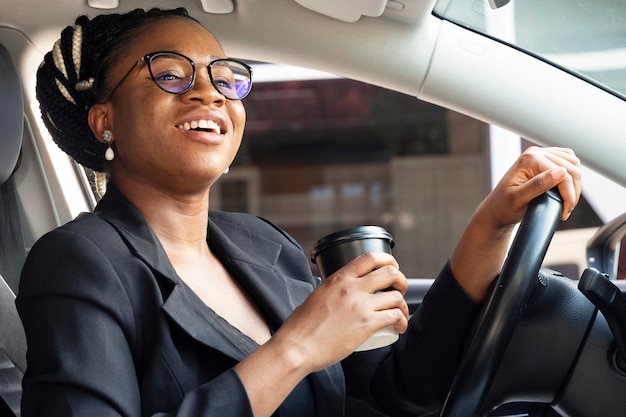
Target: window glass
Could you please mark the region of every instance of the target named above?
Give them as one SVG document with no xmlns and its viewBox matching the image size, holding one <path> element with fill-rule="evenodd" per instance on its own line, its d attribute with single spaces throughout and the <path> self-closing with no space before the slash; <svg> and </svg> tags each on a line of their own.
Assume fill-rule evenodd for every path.
<svg viewBox="0 0 626 417">
<path fill-rule="evenodd" d="M 623 1 L 607 0 L 512 0 L 508 1 L 488 0 L 438 0 L 434 10 L 438 16 L 472 29 L 528 52 L 567 70 L 604 88 L 623 98 L 626 98 L 626 9 Z M 491 7 L 496 4 L 502 4 L 500 8 Z"/>
<path fill-rule="evenodd" d="M 268 218 L 290 233 L 308 253 L 319 238 L 341 229 L 371 224 L 385 227 L 393 236 L 396 244 L 393 251 L 407 277 L 434 277 L 445 263 L 464 227 L 479 203 L 490 190 L 489 154 L 488 150 L 489 130 L 486 124 L 468 117 L 393 91 L 346 79 L 334 79 L 256 83 L 249 97 L 244 100 L 248 118 L 242 147 L 230 170 L 212 189 L 211 208 L 246 211 Z M 600 224 L 597 217 L 585 203 L 568 227 L 586 227 Z"/>
</svg>

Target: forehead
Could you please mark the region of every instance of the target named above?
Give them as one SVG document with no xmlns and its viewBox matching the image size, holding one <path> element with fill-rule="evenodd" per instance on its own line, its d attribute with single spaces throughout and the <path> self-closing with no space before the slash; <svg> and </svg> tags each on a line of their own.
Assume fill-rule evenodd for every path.
<svg viewBox="0 0 626 417">
<path fill-rule="evenodd" d="M 135 54 L 143 55 L 147 53 L 158 51 L 175 51 L 199 57 L 206 56 L 212 56 L 221 57 L 225 56 L 222 48 L 219 42 L 212 33 L 198 23 L 190 19 L 182 18 L 169 18 L 153 22 L 146 26 L 138 33 L 129 49 Z"/>
</svg>

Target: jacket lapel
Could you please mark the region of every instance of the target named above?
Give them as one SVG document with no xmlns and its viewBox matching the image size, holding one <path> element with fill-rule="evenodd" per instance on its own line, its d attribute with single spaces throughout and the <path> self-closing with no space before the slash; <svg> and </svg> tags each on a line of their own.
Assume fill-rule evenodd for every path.
<svg viewBox="0 0 626 417">
<path fill-rule="evenodd" d="M 196 341 L 217 350 L 239 361 L 259 346 L 254 341 L 236 329 L 205 305 L 178 276 L 157 237 L 138 210 L 119 193 L 110 183 L 106 194 L 97 206 L 95 213 L 114 227 L 125 241 L 133 253 L 152 269 L 161 288 L 164 299 L 163 309 L 167 316 Z M 229 271 L 260 307 L 272 329 L 276 331 L 297 305 L 301 304 L 312 290 L 312 286 L 308 283 L 280 276 L 276 273 L 275 268 L 282 246 L 278 243 L 228 222 L 217 219 L 209 219 L 208 242 Z"/>
<path fill-rule="evenodd" d="M 173 288 L 171 293 L 163 305 L 162 309 L 169 318 L 186 333 L 199 343 L 221 352 L 239 362 L 258 347 L 254 341 L 239 331 L 205 305 L 185 284 L 181 282 Z"/>
<path fill-rule="evenodd" d="M 162 246 L 156 235 L 140 213 L 110 182 L 107 186 L 107 191 L 96 207 L 94 214 L 110 223 L 118 232 L 133 254 L 144 261 L 153 271 L 157 271 L 172 284 L 178 283 L 179 279 Z"/>
<path fill-rule="evenodd" d="M 226 234 L 210 219 L 209 232 L 209 243 L 218 254 L 225 266 L 257 303 L 273 329 L 277 329 L 296 306 L 304 301 L 313 288 L 310 284 L 286 280 L 275 273 L 275 264 L 282 246 L 255 234 Z M 163 305 L 163 311 L 182 329 L 197 341 L 221 352 L 239 361 L 256 349 L 258 344 L 235 328 L 203 303 L 184 282 L 179 280 Z M 226 228 L 228 224 L 219 224 Z"/>
<path fill-rule="evenodd" d="M 277 262 L 282 248 L 281 244 L 241 228 L 237 225 L 218 219 L 209 218 L 209 240 L 211 247 L 226 267 L 243 288 L 247 291 L 261 309 L 273 330 L 277 329 L 298 305 L 306 299 L 313 289 L 312 284 L 277 273 Z"/>
<path fill-rule="evenodd" d="M 210 241 L 215 243 L 216 251 L 226 266 L 262 309 L 271 326 L 276 331 L 297 306 L 304 302 L 314 288 L 310 283 L 302 281 L 302 277 L 290 277 L 276 272 L 278 258 L 282 248 L 280 244 L 270 240 L 261 235 L 239 230 L 237 225 L 217 219 L 210 219 L 209 227 Z M 345 394 L 345 383 L 342 368 L 338 363 L 308 376 L 315 396 L 316 416 L 336 416 L 343 415 Z M 310 277 L 310 270 L 306 272 Z"/>
</svg>

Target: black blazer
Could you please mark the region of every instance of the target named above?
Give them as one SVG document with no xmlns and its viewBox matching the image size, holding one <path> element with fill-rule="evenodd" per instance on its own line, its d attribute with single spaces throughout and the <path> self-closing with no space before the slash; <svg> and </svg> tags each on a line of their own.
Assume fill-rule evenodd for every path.
<svg viewBox="0 0 626 417">
<path fill-rule="evenodd" d="M 32 248 L 22 274 L 17 305 L 28 338 L 27 368 L 23 383 L 22 416 L 201 416 L 232 417 L 253 416 L 246 393 L 232 366 L 259 346 L 207 307 L 177 275 L 158 240 L 139 212 L 111 185 L 93 214 L 85 214 L 42 237 Z M 343 416 L 345 395 L 353 396 L 395 416 L 432 412 L 443 401 L 461 357 L 464 340 L 478 308 L 457 285 L 446 266 L 411 322 L 409 331 L 393 347 L 353 354 L 347 360 L 309 376 L 318 417 Z M 251 215 L 212 212 L 209 219 L 208 242 L 225 266 L 260 307 L 271 328 L 276 329 L 320 282 L 311 275 L 307 256 L 292 238 L 268 221 Z"/>
</svg>

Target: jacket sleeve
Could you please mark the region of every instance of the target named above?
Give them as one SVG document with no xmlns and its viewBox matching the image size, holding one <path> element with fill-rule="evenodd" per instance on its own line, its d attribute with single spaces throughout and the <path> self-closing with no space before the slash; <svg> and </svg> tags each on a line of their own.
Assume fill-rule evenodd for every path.
<svg viewBox="0 0 626 417">
<path fill-rule="evenodd" d="M 458 367 L 462 359 L 467 340 L 480 306 L 471 300 L 457 283 L 451 272 L 447 263 L 424 298 L 423 302 L 409 321 L 409 328 L 391 348 L 355 353 L 343 362 L 346 375 L 348 395 L 367 402 L 383 412 L 395 417 L 429 415 L 441 407 L 451 386 Z"/>
<path fill-rule="evenodd" d="M 107 255 L 89 239 L 70 230 L 59 229 L 45 236 L 32 248 L 22 273 L 20 288 L 16 303 L 25 329 L 28 344 L 27 361 L 28 365 L 23 382 L 22 417 L 118 416 L 137 417 L 143 415 L 139 376 L 136 370 L 138 365 L 132 354 L 139 348 L 138 326 L 128 292 L 117 273 L 122 269 L 114 263 L 126 261 Z M 184 394 L 178 410 L 164 410 L 152 415 L 189 417 L 196 416 L 253 416 L 243 385 L 234 371 L 230 369 L 209 382 Z"/>
</svg>

